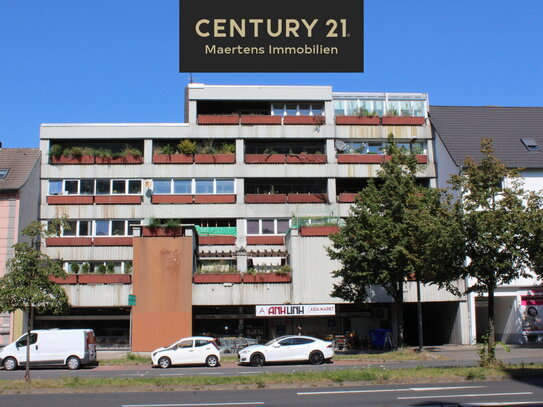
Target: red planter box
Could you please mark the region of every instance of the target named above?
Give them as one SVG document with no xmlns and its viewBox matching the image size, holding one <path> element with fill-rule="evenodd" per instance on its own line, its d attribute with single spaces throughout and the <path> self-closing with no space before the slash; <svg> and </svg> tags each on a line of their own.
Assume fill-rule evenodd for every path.
<svg viewBox="0 0 543 407">
<path fill-rule="evenodd" d="M 260 115 L 241 115 L 241 124 L 244 125 L 280 125 L 282 121 L 282 116 Z"/>
<path fill-rule="evenodd" d="M 228 235 L 229 236 L 219 235 L 217 236 L 199 236 L 199 245 L 234 245 L 236 241 L 236 237 Z"/>
<path fill-rule="evenodd" d="M 280 235 L 282 236 L 248 236 L 246 237 L 247 245 L 284 245 L 284 236 Z"/>
<path fill-rule="evenodd" d="M 428 156 L 426 155 L 416 155 L 417 162 L 420 164 L 427 164 L 428 162 Z"/>
<path fill-rule="evenodd" d="M 142 196 L 131 195 L 109 196 L 105 196 L 99 195 L 94 197 L 94 202 L 97 204 L 140 204 L 142 201 Z"/>
<path fill-rule="evenodd" d="M 198 125 L 235 125 L 239 124 L 239 115 L 198 115 Z"/>
<path fill-rule="evenodd" d="M 327 202 L 327 194 L 288 194 L 288 203 L 323 203 Z"/>
<path fill-rule="evenodd" d="M 288 125 L 321 125 L 325 123 L 325 116 L 283 116 L 283 124 Z"/>
<path fill-rule="evenodd" d="M 111 158 L 107 157 L 95 157 L 95 163 L 98 164 L 139 164 L 143 163 L 143 157 L 141 156 L 134 156 L 128 155 L 130 156 L 122 157 Z"/>
<path fill-rule="evenodd" d="M 175 228 L 155 227 L 157 228 L 149 227 L 142 227 L 142 237 L 171 237 L 182 236 L 182 231 L 181 227 Z"/>
<path fill-rule="evenodd" d="M 336 116 L 336 125 L 380 125 L 380 117 L 378 116 L 371 117 L 361 116 L 362 117 L 356 116 Z"/>
<path fill-rule="evenodd" d="M 132 246 L 133 244 L 133 237 L 95 237 L 93 240 L 93 245 L 96 246 Z"/>
<path fill-rule="evenodd" d="M 398 116 L 396 117 L 383 117 L 382 120 L 382 124 L 385 125 L 424 125 L 426 121 L 424 117 L 404 117 Z"/>
<path fill-rule="evenodd" d="M 338 157 L 338 163 L 342 164 L 345 163 L 351 164 L 349 163 L 372 164 L 381 164 L 384 160 L 385 155 L 375 154 L 339 154 Z"/>
<path fill-rule="evenodd" d="M 158 164 L 191 164 L 194 160 L 193 155 L 189 154 L 153 154 L 153 163 Z"/>
<path fill-rule="evenodd" d="M 286 162 L 289 164 L 322 164 L 326 163 L 326 154 L 288 154 L 286 157 Z"/>
<path fill-rule="evenodd" d="M 65 204 L 72 205 L 84 205 L 93 204 L 93 196 L 65 196 L 55 195 L 53 196 L 47 196 L 47 203 L 54 205 L 61 205 Z"/>
<path fill-rule="evenodd" d="M 94 164 L 95 162 L 95 157 L 93 156 L 82 156 L 78 157 L 66 156 L 61 156 L 57 157 L 53 156 L 50 156 L 50 163 L 53 164 Z"/>
<path fill-rule="evenodd" d="M 50 247 L 69 246 L 92 246 L 92 238 L 88 237 L 50 237 L 46 239 L 46 246 Z"/>
<path fill-rule="evenodd" d="M 245 163 L 248 164 L 262 163 L 269 164 L 284 164 L 286 161 L 286 154 L 245 154 Z"/>
<path fill-rule="evenodd" d="M 193 275 L 193 279 L 194 283 L 199 284 L 227 283 L 241 283 L 241 274 L 237 273 L 204 273 L 202 274 L 198 273 Z"/>
<path fill-rule="evenodd" d="M 193 204 L 193 195 L 152 195 L 151 202 L 154 204 Z"/>
<path fill-rule="evenodd" d="M 200 164 L 231 164 L 235 163 L 235 154 L 196 154 L 194 158 L 195 159 L 195 163 Z"/>
<path fill-rule="evenodd" d="M 287 203 L 287 194 L 245 194 L 245 203 Z"/>
<path fill-rule="evenodd" d="M 300 228 L 300 235 L 303 236 L 327 236 L 333 233 L 337 233 L 339 231 L 339 227 L 337 226 L 304 226 Z"/>
<path fill-rule="evenodd" d="M 236 202 L 236 195 L 230 194 L 228 195 L 194 195 L 194 203 L 197 204 L 232 204 Z"/>
<path fill-rule="evenodd" d="M 343 203 L 354 203 L 356 200 L 358 196 L 358 194 L 356 193 L 340 193 L 338 197 L 338 202 Z"/>
<path fill-rule="evenodd" d="M 77 282 L 77 275 L 73 274 L 69 274 L 66 278 L 67 279 L 56 278 L 58 277 L 49 276 L 49 279 L 54 282 L 58 284 L 76 284 Z"/>
<path fill-rule="evenodd" d="M 129 274 L 83 274 L 77 276 L 78 283 L 81 284 L 130 284 L 132 281 L 132 276 Z"/>
<path fill-rule="evenodd" d="M 291 273 L 258 273 L 254 274 L 248 273 L 244 273 L 242 279 L 243 283 L 287 283 L 291 282 Z"/>
</svg>

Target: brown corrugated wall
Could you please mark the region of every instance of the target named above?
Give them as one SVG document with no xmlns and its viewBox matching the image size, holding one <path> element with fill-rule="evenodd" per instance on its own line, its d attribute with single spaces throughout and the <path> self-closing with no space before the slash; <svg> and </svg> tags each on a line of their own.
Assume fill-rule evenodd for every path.
<svg viewBox="0 0 543 407">
<path fill-rule="evenodd" d="M 133 244 L 134 253 L 133 262 L 133 292 L 136 296 L 136 304 L 132 309 L 132 351 L 137 352 L 151 351 L 159 347 L 167 345 L 182 337 L 192 335 L 192 236 L 185 237 L 135 237 Z"/>
</svg>

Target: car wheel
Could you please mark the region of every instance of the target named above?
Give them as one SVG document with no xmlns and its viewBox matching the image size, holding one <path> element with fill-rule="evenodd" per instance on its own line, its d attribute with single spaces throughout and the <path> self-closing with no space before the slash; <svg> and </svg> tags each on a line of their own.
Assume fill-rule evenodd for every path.
<svg viewBox="0 0 543 407">
<path fill-rule="evenodd" d="M 66 364 L 69 370 L 78 370 L 81 366 L 81 362 L 79 358 L 75 356 L 72 356 L 68 358 Z"/>
<path fill-rule="evenodd" d="M 250 359 L 250 364 L 253 366 L 257 366 L 255 367 L 261 366 L 265 363 L 265 359 L 263 355 L 260 353 L 256 353 L 252 355 Z"/>
<path fill-rule="evenodd" d="M 205 362 L 208 367 L 215 367 L 219 366 L 219 361 L 216 355 L 210 355 L 206 358 L 206 362 Z"/>
<path fill-rule="evenodd" d="M 171 366 L 171 362 L 170 358 L 163 356 L 165 357 L 161 357 L 158 361 L 158 365 L 162 368 L 170 368 Z"/>
<path fill-rule="evenodd" d="M 311 353 L 309 357 L 309 362 L 314 365 L 319 365 L 323 363 L 324 361 L 324 356 L 322 352 L 318 351 L 315 351 Z"/>
<path fill-rule="evenodd" d="M 10 357 L 9 357 L 3 360 L 3 366 L 6 371 L 11 371 L 16 370 L 18 366 L 17 362 L 14 358 Z"/>
</svg>

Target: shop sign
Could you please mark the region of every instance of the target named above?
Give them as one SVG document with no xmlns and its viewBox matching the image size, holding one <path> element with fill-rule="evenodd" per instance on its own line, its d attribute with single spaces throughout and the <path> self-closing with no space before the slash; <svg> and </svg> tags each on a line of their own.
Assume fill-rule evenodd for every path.
<svg viewBox="0 0 543 407">
<path fill-rule="evenodd" d="M 522 296 L 520 309 L 522 314 L 522 318 L 523 332 L 526 334 L 543 334 L 543 321 L 541 317 L 543 313 L 543 296 Z"/>
<path fill-rule="evenodd" d="M 298 305 L 266 305 L 256 306 L 255 315 L 258 317 L 269 317 L 300 316 L 312 316 L 335 315 L 335 304 L 302 304 Z"/>
</svg>

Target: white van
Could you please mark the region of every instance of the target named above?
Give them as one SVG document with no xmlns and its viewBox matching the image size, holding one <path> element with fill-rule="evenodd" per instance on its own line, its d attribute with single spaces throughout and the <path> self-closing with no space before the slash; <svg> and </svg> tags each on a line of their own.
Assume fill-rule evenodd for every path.
<svg viewBox="0 0 543 407">
<path fill-rule="evenodd" d="M 64 365 L 73 370 L 78 369 L 83 365 L 88 364 L 94 364 L 96 361 L 96 343 L 94 331 L 90 329 L 52 329 L 50 330 L 33 330 L 30 334 L 30 366 L 60 365 Z M 19 339 L 3 348 L 0 352 L 0 362 L 5 370 L 14 370 L 21 366 L 25 366 L 27 354 L 27 334 L 23 334 Z"/>
</svg>

